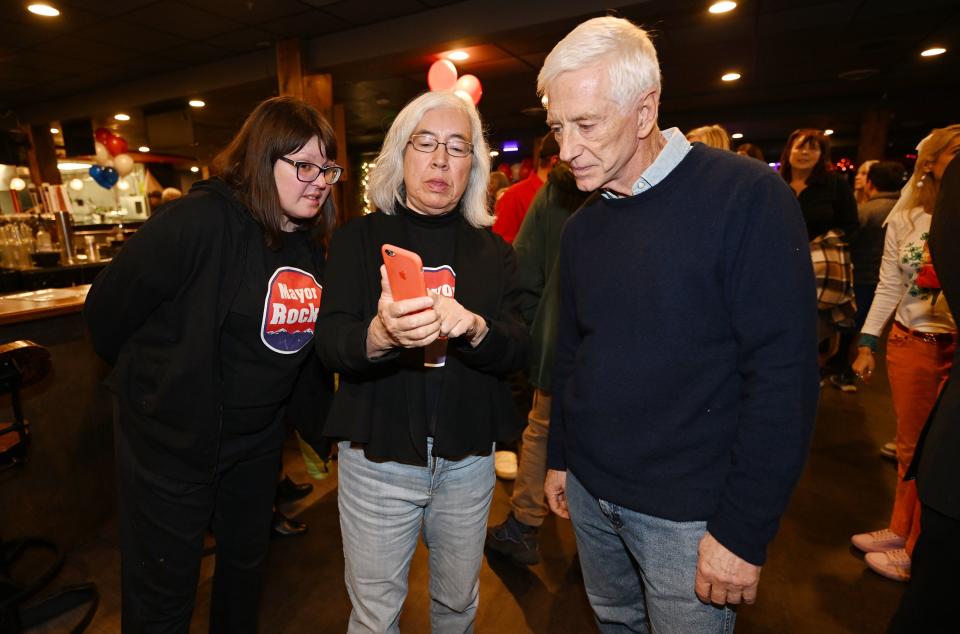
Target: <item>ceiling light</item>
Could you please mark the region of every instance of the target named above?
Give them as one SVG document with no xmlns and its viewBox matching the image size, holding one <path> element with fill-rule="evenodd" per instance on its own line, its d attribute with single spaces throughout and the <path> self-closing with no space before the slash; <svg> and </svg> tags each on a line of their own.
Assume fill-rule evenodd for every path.
<svg viewBox="0 0 960 634">
<path fill-rule="evenodd" d="M 200 168 L 196 166 L 192 166 L 190 169 L 190 171 L 194 173 L 198 173 L 200 170 Z"/>
<path fill-rule="evenodd" d="M 489 153 L 490 157 L 496 157 L 500 155 L 499 151 L 495 150 L 491 150 Z"/>
<path fill-rule="evenodd" d="M 60 131 L 59 129 L 55 127 L 51 127 L 50 129 L 50 133 L 55 135 L 56 134 L 60 133 Z"/>
<path fill-rule="evenodd" d="M 744 137 L 743 133 L 740 133 L 739 132 L 731 134 L 731 138 L 734 139 L 741 139 Z"/>
<path fill-rule="evenodd" d="M 146 153 L 150 152 L 150 147 L 146 146 L 138 146 L 138 151 L 142 153 Z"/>
<path fill-rule="evenodd" d="M 926 57 L 931 57 L 938 56 L 946 52 L 946 49 L 942 47 L 932 47 L 921 52 L 921 56 Z"/>
<path fill-rule="evenodd" d="M 728 72 L 721 76 L 722 81 L 729 82 L 739 80 L 741 77 L 740 73 L 736 72 Z"/>
<path fill-rule="evenodd" d="M 823 131 L 823 133 L 825 136 L 829 136 L 834 134 L 834 130 L 828 128 Z"/>
<path fill-rule="evenodd" d="M 516 141 L 505 141 L 502 146 L 502 151 L 506 153 L 507 152 L 519 152 L 519 143 Z"/>
<path fill-rule="evenodd" d="M 197 108 L 201 108 L 205 106 L 206 105 L 205 101 L 198 99 L 192 99 L 187 103 L 192 107 Z"/>
<path fill-rule="evenodd" d="M 727 0 L 725 1 L 716 2 L 709 7 L 709 12 L 715 14 L 720 14 L 725 13 L 731 11 L 737 7 L 737 3 L 732 1 Z"/>
<path fill-rule="evenodd" d="M 28 11 L 36 15 L 47 17 L 55 17 L 60 15 L 60 11 L 54 7 L 50 5 L 42 3 L 35 3 L 27 6 Z"/>
<path fill-rule="evenodd" d="M 467 52 L 460 50 L 454 50 L 456 51 L 451 51 L 446 54 L 446 58 L 452 61 L 463 61 L 467 60 L 470 56 Z"/>
<path fill-rule="evenodd" d="M 130 116 L 128 114 L 122 113 L 118 113 L 114 115 L 114 119 L 118 121 L 128 121 L 130 120 Z"/>
<path fill-rule="evenodd" d="M 26 188 L 26 183 L 23 179 L 18 177 L 11 178 L 9 185 L 10 189 L 14 191 L 21 191 Z"/>
</svg>

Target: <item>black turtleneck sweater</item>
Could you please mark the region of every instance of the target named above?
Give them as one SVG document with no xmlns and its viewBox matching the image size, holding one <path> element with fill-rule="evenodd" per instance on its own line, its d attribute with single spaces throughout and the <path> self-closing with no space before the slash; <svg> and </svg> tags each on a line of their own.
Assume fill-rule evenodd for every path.
<svg viewBox="0 0 960 634">
<path fill-rule="evenodd" d="M 456 250 L 456 228 L 461 219 L 459 208 L 441 215 L 434 216 L 421 214 L 402 206 L 398 206 L 398 213 L 403 216 L 412 251 L 420 255 L 424 269 L 425 281 L 427 288 L 439 293 L 455 291 L 456 272 L 453 268 L 453 261 Z M 447 341 L 438 340 L 426 348 L 416 351 L 424 357 L 423 391 L 424 397 L 424 409 L 428 434 L 435 437 L 437 430 L 437 403 L 442 385 Z"/>
</svg>

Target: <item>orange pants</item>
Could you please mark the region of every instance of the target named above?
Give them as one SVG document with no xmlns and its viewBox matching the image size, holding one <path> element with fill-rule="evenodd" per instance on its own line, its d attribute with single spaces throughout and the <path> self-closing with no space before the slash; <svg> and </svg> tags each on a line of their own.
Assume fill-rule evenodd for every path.
<svg viewBox="0 0 960 634">
<path fill-rule="evenodd" d="M 949 374 L 955 350 L 955 343 L 942 341 L 938 342 L 928 341 L 903 329 L 899 324 L 894 324 L 887 341 L 887 372 L 891 388 L 892 401 L 897 421 L 896 438 L 898 469 L 898 480 L 889 530 L 906 539 L 906 553 L 911 554 L 920 532 L 920 505 L 914 480 L 904 482 L 903 478 L 912 461 L 921 431 Z"/>
</svg>

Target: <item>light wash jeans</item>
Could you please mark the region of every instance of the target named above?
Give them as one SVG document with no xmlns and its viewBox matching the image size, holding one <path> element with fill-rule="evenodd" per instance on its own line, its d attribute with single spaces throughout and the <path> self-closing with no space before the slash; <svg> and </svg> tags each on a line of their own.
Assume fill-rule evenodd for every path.
<svg viewBox="0 0 960 634">
<path fill-rule="evenodd" d="M 431 457 L 426 467 L 368 460 L 362 450 L 345 441 L 339 444 L 338 502 L 345 560 L 345 581 L 352 604 L 348 632 L 398 632 L 399 617 L 407 593 L 409 568 L 421 530 L 429 555 L 432 631 L 455 634 L 472 632 L 479 598 L 479 575 L 488 516 L 495 481 L 493 452 L 486 456 L 473 456 L 457 461 Z M 428 439 L 427 454 L 432 453 L 432 439 Z"/>
<path fill-rule="evenodd" d="M 699 543 L 706 531 L 706 521 L 676 522 L 639 513 L 593 497 L 568 470 L 566 485 L 568 508 L 574 528 L 587 595 L 600 630 L 605 634 L 633 632 L 664 634 L 717 634 L 733 632 L 735 612 L 728 607 L 720 608 L 700 602 L 695 593 L 695 581 Z"/>
</svg>

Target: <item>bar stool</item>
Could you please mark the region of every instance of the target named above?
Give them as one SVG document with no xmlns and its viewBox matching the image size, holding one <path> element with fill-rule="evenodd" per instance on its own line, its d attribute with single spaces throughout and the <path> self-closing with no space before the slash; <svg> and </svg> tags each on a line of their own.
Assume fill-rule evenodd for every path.
<svg viewBox="0 0 960 634">
<path fill-rule="evenodd" d="M 97 608 L 99 598 L 95 584 L 87 583 L 66 587 L 50 595 L 34 601 L 28 601 L 54 579 L 63 566 L 64 558 L 55 544 L 47 540 L 29 537 L 6 541 L 0 540 L 0 634 L 17 634 L 27 628 L 37 626 L 85 603 L 89 604 L 86 612 L 79 623 L 69 631 L 73 634 L 83 632 L 92 620 Z M 31 341 L 21 340 L 0 345 L 0 395 L 9 394 L 14 415 L 13 423 L 0 423 L 0 472 L 17 468 L 27 462 L 31 435 L 30 425 L 23 414 L 20 389 L 42 381 L 49 373 L 52 366 L 49 351 Z M 12 570 L 15 564 L 26 552 L 45 551 L 54 561 L 27 582 L 12 578 Z"/>
</svg>

